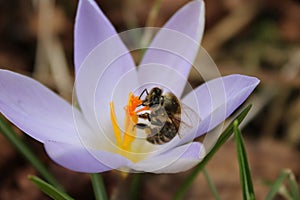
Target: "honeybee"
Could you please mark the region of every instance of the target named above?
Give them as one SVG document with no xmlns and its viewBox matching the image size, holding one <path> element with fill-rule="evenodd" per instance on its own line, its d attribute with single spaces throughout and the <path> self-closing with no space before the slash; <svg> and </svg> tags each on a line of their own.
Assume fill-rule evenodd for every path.
<svg viewBox="0 0 300 200">
<path fill-rule="evenodd" d="M 151 123 L 148 124 L 142 123 L 138 123 L 134 126 L 144 130 L 147 135 L 146 140 L 153 144 L 164 144 L 172 140 L 179 132 L 180 127 L 185 124 L 181 119 L 182 108 L 182 104 L 174 94 L 170 92 L 163 94 L 163 90 L 157 87 L 155 87 L 150 90 L 150 92 L 145 88 L 139 96 L 140 100 L 144 93 L 146 93 L 146 97 L 142 102 L 140 106 L 145 106 L 149 107 L 149 112 L 138 114 L 139 118 L 147 120 Z"/>
</svg>

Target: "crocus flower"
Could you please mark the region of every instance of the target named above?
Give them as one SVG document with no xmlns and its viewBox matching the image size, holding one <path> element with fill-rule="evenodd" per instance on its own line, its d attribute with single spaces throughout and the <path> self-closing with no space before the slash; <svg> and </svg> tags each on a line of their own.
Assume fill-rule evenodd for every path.
<svg viewBox="0 0 300 200">
<path fill-rule="evenodd" d="M 161 30 L 155 35 L 137 68 L 128 50 L 111 24 L 93 0 L 79 0 L 75 28 L 75 86 L 76 106 L 72 105 L 33 79 L 7 70 L 0 70 L 0 110 L 3 115 L 23 131 L 38 141 L 43 143 L 47 153 L 55 162 L 71 170 L 82 172 L 96 173 L 114 169 L 128 169 L 132 171 L 141 171 L 157 173 L 174 173 L 187 170 L 199 163 L 205 154 L 205 147 L 199 142 L 194 142 L 194 138 L 210 131 L 227 118 L 251 93 L 260 81 L 256 78 L 242 75 L 230 75 L 209 81 L 183 96 L 183 92 L 192 63 L 195 58 L 201 42 L 204 26 L 204 4 L 201 0 L 191 1 L 174 14 Z M 134 126 L 141 120 L 138 116 L 140 109 L 150 112 L 148 107 L 140 105 L 144 96 L 138 97 L 144 89 L 149 90 L 154 87 L 160 87 L 166 92 L 172 92 L 182 103 L 182 127 L 186 126 L 171 141 L 161 145 L 152 144 L 146 140 L 146 133 Z M 189 109 L 185 114 L 184 105 Z"/>
</svg>

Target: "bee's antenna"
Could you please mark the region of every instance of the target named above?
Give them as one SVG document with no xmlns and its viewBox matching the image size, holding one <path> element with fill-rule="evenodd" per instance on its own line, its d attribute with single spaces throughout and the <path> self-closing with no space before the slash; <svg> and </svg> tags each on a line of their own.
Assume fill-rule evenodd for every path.
<svg viewBox="0 0 300 200">
<path fill-rule="evenodd" d="M 142 92 L 139 97 L 140 100 L 142 96 L 146 91 L 147 96 L 149 94 L 147 88 L 145 88 Z"/>
</svg>

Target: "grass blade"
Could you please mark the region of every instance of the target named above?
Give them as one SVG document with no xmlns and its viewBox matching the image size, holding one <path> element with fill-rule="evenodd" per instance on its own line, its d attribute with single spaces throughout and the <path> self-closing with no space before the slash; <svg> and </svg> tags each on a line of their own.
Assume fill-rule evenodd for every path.
<svg viewBox="0 0 300 200">
<path fill-rule="evenodd" d="M 291 194 L 294 200 L 295 199 L 300 199 L 300 190 L 299 192 L 297 181 L 296 182 L 295 176 L 292 172 L 291 170 L 287 169 L 289 173 L 288 183 L 289 183 L 291 190 Z"/>
<path fill-rule="evenodd" d="M 90 174 L 91 178 L 91 180 L 95 196 L 95 199 L 98 200 L 106 200 L 108 199 L 107 196 L 105 188 L 101 174 L 97 173 L 93 173 L 95 174 Z"/>
<path fill-rule="evenodd" d="M 220 198 L 215 186 L 210 177 L 206 169 L 204 167 L 203 169 L 203 173 L 210 188 L 214 196 L 215 200 L 220 200 Z"/>
<path fill-rule="evenodd" d="M 28 178 L 44 193 L 55 200 L 73 200 L 73 198 L 66 194 L 67 193 L 62 192 L 48 183 L 39 178 L 35 176 L 29 176 Z"/>
<path fill-rule="evenodd" d="M 255 198 L 255 196 L 253 186 L 252 179 L 248 162 L 246 152 L 241 134 L 241 133 L 238 127 L 239 122 L 235 120 L 234 123 L 234 132 L 236 145 L 238 158 L 239 167 L 240 175 L 240 180 L 242 187 L 243 199 L 246 200 L 254 200 Z"/>
<path fill-rule="evenodd" d="M 41 176 L 47 180 L 48 182 L 61 190 L 63 190 L 63 188 L 50 172 L 47 169 L 34 153 L 31 150 L 18 135 L 17 136 L 10 126 L 1 115 L 0 117 L 0 130 L 3 134 L 18 151 L 28 160 L 35 169 L 39 172 Z"/>
<path fill-rule="evenodd" d="M 268 193 L 265 199 L 266 200 L 272 200 L 275 196 L 279 190 L 279 189 L 288 175 L 289 174 L 285 172 L 287 171 L 282 171 L 279 175 L 278 177 L 273 184 Z"/>
<path fill-rule="evenodd" d="M 296 180 L 294 174 L 289 169 L 285 169 L 284 171 L 283 169 L 271 187 L 265 199 L 266 200 L 272 200 L 275 196 L 278 192 L 279 194 L 280 189 L 282 186 L 285 180 L 288 178 L 288 183 L 290 184 L 291 192 L 292 199 L 300 199 L 300 196 Z"/>
<path fill-rule="evenodd" d="M 233 122 L 223 131 L 223 132 L 220 136 L 215 145 L 212 149 L 204 158 L 194 169 L 185 180 L 182 185 L 179 189 L 175 194 L 174 198 L 175 200 L 179 200 L 183 198 L 186 192 L 198 174 L 204 167 L 207 163 L 218 150 L 228 139 L 232 134 L 233 132 L 234 127 Z M 248 113 L 251 108 L 251 105 L 248 105 L 233 121 L 238 121 L 239 125 L 241 123 Z"/>
</svg>

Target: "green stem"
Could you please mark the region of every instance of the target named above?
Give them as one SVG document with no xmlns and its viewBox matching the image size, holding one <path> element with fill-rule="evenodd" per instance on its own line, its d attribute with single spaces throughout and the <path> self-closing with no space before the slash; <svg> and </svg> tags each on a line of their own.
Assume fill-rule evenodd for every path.
<svg viewBox="0 0 300 200">
<path fill-rule="evenodd" d="M 139 198 L 139 194 L 141 183 L 140 184 L 141 180 L 141 174 L 139 173 L 135 173 L 134 175 L 133 173 L 133 178 L 131 184 L 131 192 L 130 190 L 131 196 L 131 200 L 138 200 Z"/>
<path fill-rule="evenodd" d="M 204 177 L 205 177 L 208 184 L 214 196 L 215 200 L 220 200 L 220 197 L 215 186 L 208 173 L 206 169 L 204 168 L 203 167 L 203 171 Z"/>
<path fill-rule="evenodd" d="M 94 173 L 96 174 L 90 174 L 91 178 L 91 180 L 95 196 L 95 199 L 98 200 L 106 200 L 108 199 L 107 195 L 103 181 L 101 174 L 97 173 L 98 174 Z"/>
</svg>

